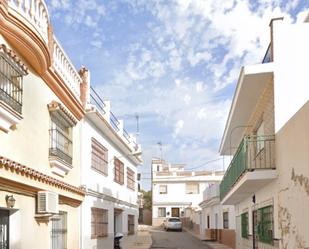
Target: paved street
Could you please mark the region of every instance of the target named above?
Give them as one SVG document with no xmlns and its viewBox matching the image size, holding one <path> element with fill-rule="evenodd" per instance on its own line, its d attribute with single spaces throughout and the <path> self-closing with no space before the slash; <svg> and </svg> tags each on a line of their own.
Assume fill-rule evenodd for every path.
<svg viewBox="0 0 309 249">
<path fill-rule="evenodd" d="M 208 249 L 208 247 L 201 241 L 184 231 L 183 232 L 179 232 L 169 231 L 167 232 L 162 229 L 152 229 L 151 232 L 153 243 L 151 248 L 154 249 Z"/>
</svg>

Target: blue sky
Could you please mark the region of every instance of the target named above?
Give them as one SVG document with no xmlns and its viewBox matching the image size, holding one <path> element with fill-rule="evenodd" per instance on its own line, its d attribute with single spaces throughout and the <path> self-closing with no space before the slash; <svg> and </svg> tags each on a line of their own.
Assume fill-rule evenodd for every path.
<svg viewBox="0 0 309 249">
<path fill-rule="evenodd" d="M 140 133 L 137 140 L 142 144 L 144 165 L 139 168 L 143 178 L 142 187 L 146 189 L 150 187 L 150 169 L 151 157 L 160 156 L 158 142 L 162 142 L 163 158 L 173 163 L 187 163 L 187 169 L 200 166 L 200 170 L 222 169 L 222 160 L 206 164 L 206 162 L 218 158 L 218 149 L 239 73 L 242 65 L 259 63 L 262 59 L 270 40 L 269 33 L 269 22 L 272 17 L 285 16 L 286 22 L 297 22 L 303 20 L 309 5 L 308 1 L 251 0 L 244 1 L 220 0 L 64 0 L 47 0 L 54 32 L 77 69 L 84 64 L 91 72 L 91 83 L 105 100 L 111 100 L 112 109 L 116 116 L 124 119 L 126 128 L 132 133 L 136 133 L 136 121 L 134 117 L 137 112 L 140 118 Z"/>
</svg>

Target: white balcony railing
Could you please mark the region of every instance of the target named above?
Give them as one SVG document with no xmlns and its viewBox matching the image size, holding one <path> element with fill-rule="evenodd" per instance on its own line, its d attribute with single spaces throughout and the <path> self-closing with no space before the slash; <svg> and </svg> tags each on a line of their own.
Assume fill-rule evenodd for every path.
<svg viewBox="0 0 309 249">
<path fill-rule="evenodd" d="M 206 201 L 216 197 L 219 197 L 220 195 L 220 184 L 216 183 L 212 185 L 211 185 L 204 190 L 203 195 L 203 200 Z"/>
<path fill-rule="evenodd" d="M 47 8 L 45 2 L 42 0 L 9 0 L 8 3 L 9 8 L 10 8 L 17 12 L 21 17 L 25 18 L 42 37 L 47 44 L 48 40 L 48 31 L 49 17 Z"/>
<path fill-rule="evenodd" d="M 80 85 L 82 81 L 81 77 L 80 76 L 75 68 L 69 58 L 64 51 L 60 44 L 54 36 L 53 60 L 53 65 L 57 73 L 59 74 L 70 89 L 76 96 L 76 97 L 80 98 Z"/>
</svg>

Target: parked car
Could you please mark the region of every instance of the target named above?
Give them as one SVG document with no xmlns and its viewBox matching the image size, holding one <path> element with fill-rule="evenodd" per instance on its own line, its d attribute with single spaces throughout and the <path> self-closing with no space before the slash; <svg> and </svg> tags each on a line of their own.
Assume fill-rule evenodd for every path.
<svg viewBox="0 0 309 249">
<path fill-rule="evenodd" d="M 170 217 L 172 218 L 168 218 L 164 221 L 163 226 L 166 231 L 171 230 L 175 230 L 182 231 L 182 222 L 179 218 L 175 217 Z"/>
</svg>

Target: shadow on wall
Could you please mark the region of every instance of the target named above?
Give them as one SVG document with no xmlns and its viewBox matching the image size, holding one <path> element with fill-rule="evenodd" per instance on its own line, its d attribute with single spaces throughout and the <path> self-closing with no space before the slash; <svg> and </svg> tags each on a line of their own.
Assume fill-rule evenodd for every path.
<svg viewBox="0 0 309 249">
<path fill-rule="evenodd" d="M 107 231 L 107 235 L 108 236 L 95 239 L 96 241 L 95 245 L 93 245 L 91 249 L 97 249 L 110 248 L 112 249 L 114 247 L 113 240 L 114 236 L 113 229 L 113 227 L 111 232 L 110 230 L 110 224 L 111 224 L 115 223 L 110 219 L 110 215 L 111 209 L 113 206 L 110 201 L 106 200 L 103 200 L 103 198 L 97 197 L 93 202 L 92 207 L 106 207 L 103 209 L 108 209 L 107 220 L 108 218 Z M 97 184 L 96 191 L 100 193 L 104 193 L 105 195 L 112 196 L 112 193 L 111 189 L 104 187 L 101 190 L 99 184 Z M 91 223 L 91 219 L 90 221 L 86 221 Z"/>
</svg>

